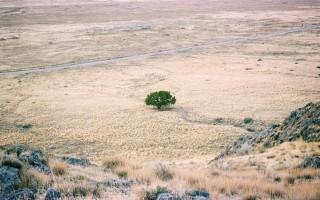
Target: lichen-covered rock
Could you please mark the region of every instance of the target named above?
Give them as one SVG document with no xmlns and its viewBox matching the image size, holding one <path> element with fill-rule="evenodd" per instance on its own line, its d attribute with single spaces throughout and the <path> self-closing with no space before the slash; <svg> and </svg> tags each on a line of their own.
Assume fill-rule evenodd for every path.
<svg viewBox="0 0 320 200">
<path fill-rule="evenodd" d="M 315 155 L 317 156 L 312 156 L 305 159 L 299 166 L 301 168 L 315 168 L 319 169 L 320 167 L 320 155 Z"/>
<path fill-rule="evenodd" d="M 183 196 L 182 195 L 182 200 L 210 200 L 210 196 L 208 192 L 201 190 L 188 190 L 188 192 L 187 190 Z"/>
<path fill-rule="evenodd" d="M 305 106 L 294 111 L 286 118 L 282 124 L 272 126 L 265 130 L 244 136 L 235 141 L 233 145 L 227 148 L 220 154 L 210 162 L 217 160 L 231 154 L 235 154 L 245 145 L 249 145 L 253 147 L 258 145 L 262 145 L 267 148 L 280 144 L 287 141 L 294 141 L 300 139 L 300 138 L 308 142 L 320 142 L 320 102 L 316 103 L 310 103 Z"/>
<path fill-rule="evenodd" d="M 27 154 L 25 154 L 19 157 L 19 161 L 20 160 L 25 163 L 31 166 L 41 172 L 48 174 L 51 172 L 47 164 L 47 160 L 45 155 L 42 151 L 36 150 L 31 150 L 31 153 Z"/>
<path fill-rule="evenodd" d="M 178 194 L 172 193 L 162 193 L 157 196 L 157 200 L 181 200 L 181 198 Z"/>
<path fill-rule="evenodd" d="M 106 185 L 112 187 L 123 188 L 127 188 L 132 186 L 133 182 L 132 180 L 118 180 L 109 178 L 105 180 L 104 183 Z"/>
<path fill-rule="evenodd" d="M 87 166 L 92 166 L 91 162 L 87 159 L 83 158 L 77 159 L 79 158 L 67 158 L 66 160 L 68 164 L 72 165 Z"/>
<path fill-rule="evenodd" d="M 4 195 L 8 194 L 14 190 L 21 184 L 21 180 L 19 176 L 19 169 L 11 167 L 5 166 L 0 166 L 0 194 Z"/>
<path fill-rule="evenodd" d="M 35 199 L 35 195 L 31 189 L 25 189 L 17 191 L 5 196 L 4 198 L 3 196 L 1 200 L 33 200 Z"/>
<path fill-rule="evenodd" d="M 61 198 L 61 193 L 58 191 L 51 188 L 49 189 L 48 189 L 46 193 L 45 200 L 60 200 Z"/>
</svg>

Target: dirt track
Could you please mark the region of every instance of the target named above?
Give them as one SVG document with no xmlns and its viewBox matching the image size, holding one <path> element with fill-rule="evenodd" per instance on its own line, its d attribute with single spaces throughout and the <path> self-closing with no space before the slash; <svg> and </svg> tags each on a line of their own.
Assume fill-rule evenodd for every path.
<svg viewBox="0 0 320 200">
<path fill-rule="evenodd" d="M 59 70 L 71 68 L 76 68 L 93 66 L 94 65 L 112 63 L 125 60 L 129 60 L 143 58 L 148 58 L 153 56 L 164 55 L 170 55 L 189 50 L 202 48 L 206 48 L 214 46 L 218 46 L 235 43 L 247 41 L 267 38 L 285 35 L 293 33 L 315 29 L 320 27 L 320 23 L 316 23 L 287 30 L 279 31 L 257 35 L 253 35 L 248 37 L 243 37 L 232 39 L 220 41 L 210 42 L 203 44 L 196 44 L 192 46 L 188 47 L 172 49 L 168 50 L 162 50 L 154 52 L 142 54 L 133 55 L 118 57 L 114 58 L 104 59 L 89 60 L 84 62 L 78 63 L 73 63 L 57 65 L 44 67 L 40 67 L 27 70 L 23 70 L 4 72 L 0 72 L 0 75 L 7 75 L 24 74 L 44 72 L 47 72 Z"/>
</svg>

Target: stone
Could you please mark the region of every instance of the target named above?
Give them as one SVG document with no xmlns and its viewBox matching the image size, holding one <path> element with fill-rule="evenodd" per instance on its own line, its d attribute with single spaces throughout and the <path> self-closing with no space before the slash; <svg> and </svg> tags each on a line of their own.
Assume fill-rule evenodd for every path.
<svg viewBox="0 0 320 200">
<path fill-rule="evenodd" d="M 157 200 L 181 200 L 181 198 L 178 194 L 172 193 L 162 193 L 157 196 Z"/>
<path fill-rule="evenodd" d="M 201 190 L 188 190 L 188 192 L 187 190 L 183 196 L 182 195 L 182 200 L 210 200 L 210 196 L 208 192 Z"/>
<path fill-rule="evenodd" d="M 75 158 L 67 158 L 66 160 L 68 164 L 72 165 L 87 166 L 92 166 L 91 162 L 87 159 L 83 158 L 79 159 Z"/>
<path fill-rule="evenodd" d="M 1 198 L 1 200 L 33 200 L 35 199 L 35 195 L 31 189 L 22 189 L 24 190 L 20 190 L 16 192 L 12 193 L 11 194 Z"/>
<path fill-rule="evenodd" d="M 121 188 L 125 188 L 132 187 L 130 186 L 134 183 L 133 182 L 132 180 L 122 180 L 110 179 L 106 179 L 104 182 L 104 184 L 108 185 L 107 186 L 120 188 L 123 187 Z"/>
<path fill-rule="evenodd" d="M 314 168 L 319 169 L 320 167 L 320 155 L 316 155 L 316 156 L 307 157 L 299 166 L 301 168 Z"/>
<path fill-rule="evenodd" d="M 51 188 L 49 188 L 46 193 L 45 199 L 43 200 L 60 200 L 61 198 L 61 193 L 58 191 Z"/>
<path fill-rule="evenodd" d="M 19 169 L 11 167 L 5 166 L 0 166 L 0 192 L 3 195 L 9 194 L 11 192 L 21 184 L 21 180 L 19 176 Z"/>
<path fill-rule="evenodd" d="M 47 162 L 45 156 L 41 151 L 37 150 L 32 150 L 30 154 L 25 154 L 19 157 L 19 160 L 26 163 L 30 165 L 34 168 L 41 172 L 43 172 L 47 174 L 51 173 L 51 172 L 48 166 L 47 167 Z"/>
</svg>

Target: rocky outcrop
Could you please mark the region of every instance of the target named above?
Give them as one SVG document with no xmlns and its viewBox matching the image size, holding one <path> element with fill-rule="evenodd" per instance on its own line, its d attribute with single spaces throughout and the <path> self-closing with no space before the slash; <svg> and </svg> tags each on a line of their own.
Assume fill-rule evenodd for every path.
<svg viewBox="0 0 320 200">
<path fill-rule="evenodd" d="M 30 153 L 25 154 L 21 156 L 19 156 L 19 160 L 25 163 L 38 170 L 39 171 L 49 174 L 51 172 L 47 164 L 47 159 L 45 155 L 42 151 L 38 150 L 30 150 Z"/>
<path fill-rule="evenodd" d="M 71 165 L 86 166 L 91 166 L 94 164 L 90 164 L 92 163 L 87 159 L 83 158 L 77 159 L 79 158 L 73 158 L 70 157 L 66 158 L 67 163 Z"/>
<path fill-rule="evenodd" d="M 106 185 L 110 187 L 123 188 L 127 188 L 132 186 L 133 182 L 132 180 L 118 180 L 109 178 L 105 180 L 104 183 Z"/>
<path fill-rule="evenodd" d="M 315 155 L 317 156 L 312 156 L 305 159 L 299 166 L 299 168 L 313 168 L 320 169 L 320 155 Z"/>
<path fill-rule="evenodd" d="M 21 184 L 21 180 L 19 174 L 19 169 L 12 167 L 4 166 L 0 166 L 0 194 L 5 195 L 6 195 L 13 191 Z"/>
<path fill-rule="evenodd" d="M 58 191 L 51 188 L 49 188 L 46 193 L 45 199 L 43 200 L 60 200 L 61 198 L 61 193 Z"/>
<path fill-rule="evenodd" d="M 35 195 L 31 189 L 24 189 L 17 191 L 10 194 L 10 195 L 5 196 L 0 200 L 33 200 L 35 199 Z"/>
<path fill-rule="evenodd" d="M 233 145 L 227 148 L 219 155 L 211 161 L 217 160 L 231 154 L 239 154 L 244 147 L 248 149 L 261 145 L 265 147 L 270 147 L 275 146 L 287 141 L 294 141 L 300 139 L 309 142 L 320 142 L 320 102 L 316 103 L 310 103 L 303 107 L 296 110 L 291 113 L 289 117 L 284 120 L 282 124 L 278 125 L 274 125 L 270 127 L 265 130 L 251 134 L 245 135 L 237 140 L 235 141 Z"/>
<path fill-rule="evenodd" d="M 180 197 L 178 194 L 174 193 L 162 193 L 157 196 L 157 200 L 210 200 L 210 196 L 208 192 L 201 190 L 188 190 Z"/>
</svg>

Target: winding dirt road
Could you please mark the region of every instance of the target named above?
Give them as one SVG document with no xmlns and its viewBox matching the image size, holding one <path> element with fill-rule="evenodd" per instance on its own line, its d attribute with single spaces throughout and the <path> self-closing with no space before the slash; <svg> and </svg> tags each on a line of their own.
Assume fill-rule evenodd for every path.
<svg viewBox="0 0 320 200">
<path fill-rule="evenodd" d="M 206 48 L 214 46 L 218 46 L 235 43 L 246 41 L 261 39 L 273 37 L 286 35 L 292 33 L 300 32 L 320 28 L 320 23 L 316 23 L 308 25 L 281 31 L 274 32 L 251 36 L 232 39 L 220 41 L 210 42 L 203 44 L 196 44 L 189 47 L 179 48 L 167 50 L 162 50 L 154 52 L 142 54 L 132 55 L 113 58 L 103 59 L 90 60 L 79 63 L 73 63 L 57 65 L 49 66 L 45 67 L 39 67 L 26 70 L 11 71 L 5 72 L 0 72 L 0 75 L 14 75 L 34 73 L 47 72 L 54 71 L 71 68 L 78 68 L 89 67 L 95 65 L 110 63 L 114 63 L 119 61 L 136 59 L 147 58 L 160 55 L 170 55 L 175 54 L 193 49 Z"/>
</svg>

